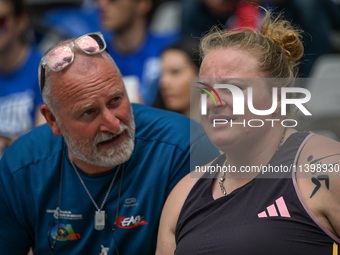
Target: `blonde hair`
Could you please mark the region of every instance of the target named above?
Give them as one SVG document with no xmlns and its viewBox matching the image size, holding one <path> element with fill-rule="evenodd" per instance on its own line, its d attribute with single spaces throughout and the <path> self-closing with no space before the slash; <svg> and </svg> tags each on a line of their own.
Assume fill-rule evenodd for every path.
<svg viewBox="0 0 340 255">
<path fill-rule="evenodd" d="M 260 51 L 259 64 L 260 68 L 268 78 L 296 78 L 298 71 L 298 60 L 303 56 L 304 48 L 301 39 L 302 30 L 296 28 L 288 21 L 283 19 L 281 13 L 274 19 L 272 12 L 263 8 L 265 12 L 265 15 L 259 32 L 248 28 L 237 31 L 227 31 L 214 28 L 206 35 L 201 39 L 200 52 L 203 59 L 211 50 L 232 47 L 247 49 L 257 49 Z"/>
</svg>

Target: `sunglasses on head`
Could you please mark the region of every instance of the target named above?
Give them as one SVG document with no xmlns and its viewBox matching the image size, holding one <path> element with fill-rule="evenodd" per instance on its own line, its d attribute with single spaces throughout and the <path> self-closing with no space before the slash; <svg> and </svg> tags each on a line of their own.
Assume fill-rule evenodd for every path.
<svg viewBox="0 0 340 255">
<path fill-rule="evenodd" d="M 42 94 L 43 89 L 45 85 L 45 71 L 46 65 L 52 70 L 56 72 L 63 70 L 67 67 L 73 62 L 74 58 L 74 53 L 73 48 L 74 46 L 84 53 L 90 55 L 98 54 L 106 50 L 106 43 L 103 37 L 102 33 L 98 32 L 86 34 L 72 41 L 59 46 L 53 49 L 43 56 L 41 60 L 40 69 L 40 89 Z"/>
</svg>

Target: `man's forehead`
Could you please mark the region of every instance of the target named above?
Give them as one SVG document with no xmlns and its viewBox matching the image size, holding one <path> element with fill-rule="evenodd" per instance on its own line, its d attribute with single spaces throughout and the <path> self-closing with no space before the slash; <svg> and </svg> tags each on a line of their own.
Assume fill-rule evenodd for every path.
<svg viewBox="0 0 340 255">
<path fill-rule="evenodd" d="M 63 90 L 73 89 L 85 87 L 90 87 L 90 84 L 96 85 L 100 86 L 100 83 L 105 83 L 112 84 L 118 87 L 124 86 L 120 73 L 112 61 L 110 62 L 104 59 L 97 56 L 85 56 L 81 54 L 76 54 L 74 61 L 70 66 L 60 72 L 53 72 L 52 77 L 53 77 L 52 81 L 54 84 L 54 88 L 59 88 Z"/>
<path fill-rule="evenodd" d="M 95 102 L 89 98 L 85 98 L 85 99 L 78 102 L 74 102 L 74 112 L 79 112 L 92 107 L 95 105 Z M 125 92 L 122 89 L 118 88 L 113 88 L 110 92 L 105 94 L 108 98 L 110 98 L 121 95 Z"/>
<path fill-rule="evenodd" d="M 82 80 L 80 76 L 78 76 L 73 79 L 60 79 L 59 84 L 60 84 L 59 89 L 55 86 L 56 91 L 55 95 L 59 100 L 63 102 L 61 108 L 65 109 L 71 115 L 79 112 L 83 109 L 91 108 L 92 107 L 100 102 L 104 102 L 109 100 L 115 96 L 124 95 L 126 94 L 123 82 L 121 78 L 114 75 L 110 74 L 105 77 L 101 76 L 101 77 L 96 76 L 84 77 Z"/>
</svg>

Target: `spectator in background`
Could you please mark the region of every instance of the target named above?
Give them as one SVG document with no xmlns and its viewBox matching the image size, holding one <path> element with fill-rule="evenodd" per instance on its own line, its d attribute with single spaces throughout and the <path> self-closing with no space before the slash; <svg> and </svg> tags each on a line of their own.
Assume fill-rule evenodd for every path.
<svg viewBox="0 0 340 255">
<path fill-rule="evenodd" d="M 39 90 L 37 72 L 41 56 L 34 46 L 29 45 L 23 38 L 29 22 L 29 17 L 24 6 L 23 0 L 0 0 L 0 96 L 0 158 L 6 146 L 7 148 L 17 137 L 26 132 L 36 125 L 43 123 L 43 118 L 39 111 L 42 101 Z"/>
<path fill-rule="evenodd" d="M 148 28 L 148 22 L 153 9 L 153 0 L 98 0 L 98 4 L 100 11 L 101 23 L 104 28 L 113 33 L 106 39 L 109 52 L 115 61 L 121 72 L 131 101 L 152 105 L 157 95 L 158 89 L 158 80 L 160 72 L 160 63 L 159 56 L 163 49 L 177 40 L 177 35 L 156 36 L 151 33 Z"/>
<path fill-rule="evenodd" d="M 198 46 L 198 42 L 191 38 L 183 38 L 177 43 L 165 49 L 161 56 L 162 71 L 160 81 L 160 91 L 161 99 L 164 105 L 164 109 L 177 112 L 185 115 L 199 121 L 199 116 L 194 116 L 194 112 L 190 113 L 190 106 L 191 102 L 190 97 L 190 78 L 197 78 L 200 64 L 200 59 Z M 198 100 L 191 100 L 194 102 L 198 102 Z M 199 109 L 198 103 L 196 109 Z"/>
<path fill-rule="evenodd" d="M 184 0 L 182 4 L 181 35 L 198 38 L 210 30 L 213 26 L 218 26 L 221 28 L 234 29 L 243 27 L 256 28 L 260 26 L 260 12 L 256 7 L 256 6 L 248 1 L 234 0 L 223 1 L 219 0 Z"/>
</svg>

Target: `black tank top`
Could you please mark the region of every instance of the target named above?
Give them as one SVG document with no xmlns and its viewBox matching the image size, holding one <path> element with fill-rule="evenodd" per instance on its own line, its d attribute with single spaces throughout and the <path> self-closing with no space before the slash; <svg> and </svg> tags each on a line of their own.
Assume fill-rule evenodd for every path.
<svg viewBox="0 0 340 255">
<path fill-rule="evenodd" d="M 281 173 L 283 178 L 255 178 L 226 196 L 214 200 L 212 196 L 212 184 L 213 178 L 200 178 L 190 192 L 183 206 L 177 223 L 175 235 L 177 248 L 174 255 L 208 254 L 257 255 L 338 255 L 338 245 L 340 240 L 320 223 L 304 203 L 297 188 L 295 178 L 292 178 L 292 172 Z M 305 143 L 311 135 L 309 132 L 299 132 L 291 135 L 276 154 L 272 158 L 268 164 L 272 166 L 289 166 L 295 163 L 296 158 Z M 215 160 L 213 164 L 223 165 L 225 158 L 225 154 Z"/>
</svg>

